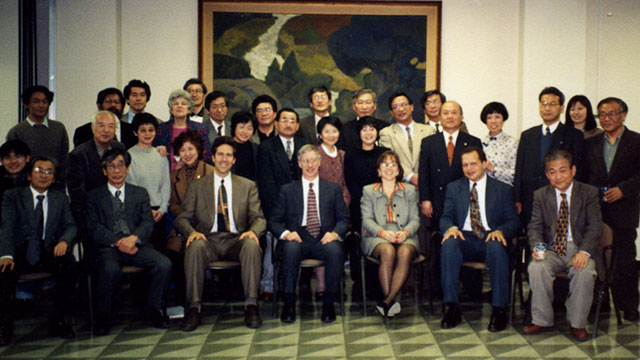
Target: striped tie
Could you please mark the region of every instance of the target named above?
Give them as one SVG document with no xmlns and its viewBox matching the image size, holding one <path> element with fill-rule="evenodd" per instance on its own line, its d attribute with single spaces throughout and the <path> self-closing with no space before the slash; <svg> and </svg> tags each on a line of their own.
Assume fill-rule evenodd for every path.
<svg viewBox="0 0 640 360">
<path fill-rule="evenodd" d="M 320 232 L 320 223 L 318 214 L 318 210 L 315 193 L 313 189 L 313 183 L 310 183 L 309 188 L 307 202 L 307 230 L 314 238 L 318 236 Z"/>
</svg>

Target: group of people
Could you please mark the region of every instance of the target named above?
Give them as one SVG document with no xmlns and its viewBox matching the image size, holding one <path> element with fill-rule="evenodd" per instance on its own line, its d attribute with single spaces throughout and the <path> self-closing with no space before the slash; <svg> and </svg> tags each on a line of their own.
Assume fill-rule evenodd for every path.
<svg viewBox="0 0 640 360">
<path fill-rule="evenodd" d="M 518 140 L 501 129 L 509 116 L 505 105 L 494 101 L 486 105 L 479 116 L 489 133 L 481 139 L 467 133 L 462 106 L 437 90 L 428 90 L 420 100 L 426 118 L 413 120 L 414 101 L 402 91 L 391 95 L 387 104 L 394 123 L 375 118 L 378 103 L 375 92 L 365 88 L 354 93 L 352 105 L 356 118 L 345 122 L 331 114 L 331 91 L 322 85 L 307 92 L 312 115 L 301 119 L 293 108 L 278 109 L 278 102 L 268 94 L 255 97 L 250 110 L 228 114 L 229 100 L 220 90 L 209 93 L 203 81 L 193 78 L 168 96 L 169 118 L 166 122 L 144 111 L 152 93 L 147 82 L 132 79 L 122 92 L 114 87 L 100 91 L 92 121 L 74 130 L 74 149 L 69 153 L 66 128 L 46 115 L 54 94 L 42 85 L 27 89 L 21 97 L 29 117 L 9 131 L 6 143 L 0 147 L 2 205 L 0 239 L 0 344 L 10 343 L 13 325 L 13 301 L 19 274 L 46 269 L 56 279 L 56 304 L 50 318 L 51 333 L 68 339 L 76 336 L 70 319 L 78 270 L 71 249 L 79 242 L 97 280 L 97 312 L 94 335 L 109 334 L 113 299 L 119 288 L 123 265 L 144 267 L 150 277 L 145 321 L 154 327 L 167 328 L 167 290 L 172 282 L 186 312 L 180 328 L 191 332 L 200 325 L 206 267 L 214 260 L 239 261 L 245 300 L 245 324 L 252 329 L 263 325 L 258 301 L 272 299 L 275 280 L 281 282 L 281 322 L 295 322 L 300 262 L 308 257 L 324 261 L 317 271 L 316 298 L 322 302 L 322 322 L 335 322 L 334 300 L 340 292 L 345 261 L 358 267 L 361 255 L 377 258 L 381 296 L 376 307 L 383 317 L 394 317 L 402 311 L 396 297 L 407 280 L 413 259 L 426 251 L 432 265 L 426 275 L 434 279 L 431 291 L 447 305 L 440 326 L 453 329 L 461 320 L 459 285 L 462 262 L 479 261 L 488 264 L 492 292 L 490 332 L 506 328 L 511 248 L 515 237 L 526 232 L 533 253 L 528 272 L 532 295 L 532 323 L 524 328 L 525 335 L 549 330 L 553 325 L 553 274 L 566 270 L 571 280 L 568 313 L 573 338 L 587 340 L 585 325 L 601 255 L 600 240 L 604 223 L 612 229 L 616 255 L 613 285 L 614 300 L 628 321 L 638 321 L 638 273 L 635 244 L 640 208 L 640 135 L 623 126 L 628 110 L 623 100 L 611 97 L 598 102 L 597 113 L 602 130 L 597 128 L 591 104 L 585 96 L 575 96 L 567 103 L 565 124 L 559 121 L 565 108 L 563 92 L 552 86 L 542 90 L 538 99 L 542 124 L 524 131 Z"/>
</svg>

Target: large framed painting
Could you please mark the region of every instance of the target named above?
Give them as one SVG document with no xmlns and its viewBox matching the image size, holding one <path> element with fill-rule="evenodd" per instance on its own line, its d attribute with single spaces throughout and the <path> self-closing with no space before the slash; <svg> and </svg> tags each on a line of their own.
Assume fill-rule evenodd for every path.
<svg viewBox="0 0 640 360">
<path fill-rule="evenodd" d="M 199 7 L 200 24 L 199 65 L 201 77 L 209 89 L 224 91 L 230 98 L 232 112 L 239 109 L 250 109 L 252 99 L 261 94 L 267 94 L 275 97 L 281 107 L 293 107 L 302 117 L 310 113 L 307 91 L 313 87 L 323 85 L 330 90 L 332 97 L 332 112 L 344 121 L 353 117 L 351 102 L 353 94 L 359 89 L 366 88 L 374 90 L 378 96 L 377 117 L 388 118 L 388 98 L 394 91 L 405 91 L 416 103 L 414 119 L 423 120 L 419 99 L 426 89 L 439 88 L 440 3 L 419 1 L 336 1 L 332 2 L 310 1 L 232 1 L 200 0 Z"/>
</svg>

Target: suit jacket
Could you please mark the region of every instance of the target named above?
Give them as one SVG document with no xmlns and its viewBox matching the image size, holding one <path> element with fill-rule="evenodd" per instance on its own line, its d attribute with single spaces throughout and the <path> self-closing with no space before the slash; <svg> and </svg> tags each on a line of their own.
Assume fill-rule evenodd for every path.
<svg viewBox="0 0 640 360">
<path fill-rule="evenodd" d="M 87 208 L 86 213 L 87 223 L 91 225 L 88 230 L 92 245 L 96 247 L 107 247 L 111 246 L 121 238 L 113 231 L 112 226 L 116 220 L 112 202 L 112 196 L 106 184 L 89 192 L 87 200 Z M 148 243 L 155 224 L 151 209 L 149 196 L 147 192 L 144 188 L 130 184 L 126 184 L 124 190 L 124 203 L 127 223 L 132 235 L 138 236 L 140 242 L 139 246 L 143 246 Z"/>
<path fill-rule="evenodd" d="M 380 190 L 381 184 L 377 183 L 368 185 L 363 188 L 361 203 L 362 223 L 364 231 L 363 238 L 374 237 L 378 237 L 378 233 L 387 222 L 387 211 L 388 199 L 385 193 Z M 392 202 L 396 217 L 396 221 L 400 229 L 409 231 L 411 235 L 407 238 L 417 241 L 417 231 L 420 225 L 419 212 L 417 206 L 417 194 L 416 189 L 413 185 L 404 183 L 397 183 L 398 189 L 393 195 Z"/>
<path fill-rule="evenodd" d="M 305 139 L 293 136 L 294 146 L 294 150 L 292 158 L 293 166 L 293 177 L 285 149 L 279 136 L 275 136 L 259 145 L 258 149 L 257 178 L 261 204 L 265 215 L 269 218 L 271 210 L 275 205 L 280 189 L 283 185 L 300 179 L 301 175 L 301 170 L 297 163 L 297 155 L 300 148 L 307 143 Z"/>
<path fill-rule="evenodd" d="M 174 121 L 172 117 L 169 121 L 159 124 L 156 131 L 156 135 L 153 141 L 153 146 L 165 146 L 167 150 L 167 156 L 171 155 L 173 143 L 173 129 Z M 187 119 L 187 129 L 195 131 L 203 142 L 204 146 L 204 153 L 202 157 L 203 160 L 208 163 L 212 163 L 212 157 L 208 134 L 208 129 L 204 124 L 200 124 Z"/>
<path fill-rule="evenodd" d="M 129 111 L 125 112 L 120 118 L 120 120 L 126 123 L 129 123 Z M 159 118 L 155 117 L 155 114 L 154 116 L 159 124 L 165 122 Z"/>
<path fill-rule="evenodd" d="M 339 141 L 336 145 L 342 150 L 348 151 L 354 149 L 361 149 L 361 143 L 360 134 L 357 127 L 357 122 L 358 120 L 354 118 L 354 119 L 344 124 L 340 133 Z M 391 124 L 381 119 L 375 119 L 375 126 L 379 133 L 382 132 L 380 131 Z"/>
<path fill-rule="evenodd" d="M 518 214 L 512 196 L 512 188 L 508 185 L 485 175 L 487 180 L 485 194 L 485 203 L 481 205 L 485 210 L 489 227 L 488 231 L 501 230 L 506 239 L 510 239 L 515 237 L 520 226 Z M 469 214 L 470 194 L 470 182 L 468 178 L 464 177 L 447 185 L 446 196 L 443 213 L 440 219 L 440 229 L 443 235 L 450 227 L 455 226 L 462 230 L 466 219 Z"/>
<path fill-rule="evenodd" d="M 182 168 L 172 171 L 170 175 L 171 179 L 171 194 L 169 208 L 173 215 L 178 216 L 187 191 L 188 181 L 186 171 L 186 167 L 183 166 Z M 214 172 L 214 167 L 199 160 L 195 172 L 196 179 L 198 179 Z"/>
<path fill-rule="evenodd" d="M 138 140 L 133 131 L 132 125 L 124 121 L 120 120 L 120 129 L 121 137 L 117 139 L 125 145 L 126 149 L 128 149 L 137 144 Z M 93 132 L 91 128 L 91 122 L 90 122 L 79 127 L 75 130 L 73 138 L 74 148 L 75 148 L 88 141 L 93 139 Z"/>
<path fill-rule="evenodd" d="M 281 189 L 268 223 L 269 229 L 278 239 L 286 229 L 292 232 L 300 232 L 302 228 L 302 220 L 304 208 L 303 192 L 301 179 L 285 185 Z M 334 183 L 319 179 L 319 211 L 321 227 L 320 232 L 320 238 L 327 232 L 336 232 L 342 239 L 349 226 L 349 217 L 347 208 L 343 198 L 340 186 Z"/>
<path fill-rule="evenodd" d="M 182 210 L 174 223 L 176 230 L 186 237 L 194 231 L 206 234 L 210 233 L 217 216 L 217 205 L 214 194 L 214 174 L 212 173 L 192 182 L 189 186 L 182 206 Z M 231 179 L 233 195 L 232 200 L 233 219 L 238 232 L 242 233 L 251 230 L 258 236 L 266 229 L 266 221 L 261 210 L 257 187 L 253 181 L 232 174 Z"/>
<path fill-rule="evenodd" d="M 461 153 L 464 148 L 471 146 L 482 148 L 481 140 L 473 136 L 460 131 L 457 138 L 454 150 L 452 165 L 449 166 L 445 142 L 442 133 L 437 133 L 423 139 L 420 148 L 419 175 L 419 192 L 420 202 L 427 201 L 431 201 L 434 211 L 434 226 L 437 226 L 439 219 L 444 207 L 445 195 L 447 184 L 464 176 L 462 169 L 461 157 Z"/>
<path fill-rule="evenodd" d="M 11 255 L 16 260 L 16 250 L 26 245 L 30 239 L 36 237 L 36 228 L 34 212 L 35 205 L 30 187 L 26 186 L 9 190 L 5 192 L 2 204 L 2 226 L 0 230 L 0 256 Z M 77 229 L 72 216 L 68 197 L 65 193 L 49 189 L 47 196 L 48 205 L 44 237 L 44 251 L 52 253 L 55 246 L 61 241 L 65 241 L 71 249 L 76 237 Z"/>
<path fill-rule="evenodd" d="M 515 202 L 522 202 L 522 215 L 525 222 L 529 219 L 533 203 L 533 195 L 534 191 L 549 183 L 544 172 L 544 166 L 540 159 L 540 141 L 542 134 L 542 124 L 526 130 L 522 133 L 518 147 L 514 183 L 514 194 Z M 549 150 L 558 149 L 562 149 L 570 152 L 573 156 L 577 171 L 576 178 L 582 180 L 584 139 L 584 135 L 578 130 L 560 123 L 552 135 L 552 142 Z"/>
<path fill-rule="evenodd" d="M 406 133 L 405 127 L 396 123 L 381 130 L 379 141 L 380 146 L 386 147 L 391 149 L 398 154 L 405 176 L 412 173 L 419 174 L 420 145 L 423 139 L 431 135 L 436 133 L 435 129 L 428 125 L 418 123 L 414 121 L 413 131 L 412 135 L 413 151 L 409 151 L 408 143 L 405 135 Z"/>
<path fill-rule="evenodd" d="M 605 135 L 594 136 L 587 141 L 586 146 L 587 151 L 586 160 L 586 178 L 588 183 L 597 187 L 619 187 L 624 194 L 623 198 L 613 203 L 601 202 L 602 213 L 605 223 L 616 227 L 629 228 L 638 228 L 639 212 L 640 176 L 640 134 L 625 128 L 619 143 L 609 173 L 607 173 L 604 157 L 604 147 Z"/>
<path fill-rule="evenodd" d="M 315 121 L 315 112 L 311 116 L 305 117 L 300 120 L 300 125 L 296 136 L 299 136 L 305 138 L 309 144 L 317 145 L 320 143 L 318 138 L 316 122 Z"/>
<path fill-rule="evenodd" d="M 206 126 L 208 130 L 208 139 L 210 146 L 213 142 L 217 137 L 221 136 L 217 130 L 218 125 L 208 116 L 206 112 L 207 116 L 203 117 L 203 121 L 202 124 Z M 228 136 L 233 137 L 233 135 L 231 132 L 231 121 L 228 119 L 224 119 L 224 136 Z"/>
<path fill-rule="evenodd" d="M 258 128 L 256 128 L 250 140 L 250 141 L 259 145 L 260 143 L 261 145 L 261 140 L 258 133 L 259 132 Z M 272 137 L 277 137 L 278 135 L 277 127 L 276 129 L 274 125 L 273 133 L 274 131 L 274 136 Z"/>
</svg>

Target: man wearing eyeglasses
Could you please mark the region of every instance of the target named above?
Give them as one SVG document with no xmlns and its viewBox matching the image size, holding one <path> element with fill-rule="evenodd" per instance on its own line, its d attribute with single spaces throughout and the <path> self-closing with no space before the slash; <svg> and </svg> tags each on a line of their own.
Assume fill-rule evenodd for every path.
<svg viewBox="0 0 640 360">
<path fill-rule="evenodd" d="M 628 110 L 627 104 L 621 98 L 609 97 L 600 101 L 597 107 L 600 124 L 605 134 L 590 138 L 586 143 L 586 178 L 588 183 L 601 189 L 601 205 L 603 221 L 613 230 L 613 243 L 615 247 L 614 277 L 612 285 L 614 300 L 617 305 L 624 313 L 624 318 L 635 323 L 639 320 L 638 264 L 636 260 L 636 229 L 639 223 L 640 207 L 639 201 L 640 187 L 640 134 L 629 129 L 624 124 Z"/>
<path fill-rule="evenodd" d="M 207 95 L 207 87 L 200 79 L 196 78 L 191 78 L 187 80 L 183 86 L 183 90 L 187 91 L 191 96 L 194 106 L 190 115 L 190 120 L 196 122 L 200 123 L 204 123 L 209 118 L 209 114 L 208 109 L 205 105 L 205 98 Z"/>
<path fill-rule="evenodd" d="M 51 311 L 49 329 L 52 335 L 68 339 L 76 338 L 71 321 L 73 310 L 73 302 L 69 299 L 75 292 L 77 273 L 75 260 L 70 250 L 76 238 L 76 228 L 66 194 L 49 188 L 54 183 L 56 166 L 51 158 L 44 156 L 37 156 L 28 164 L 27 172 L 30 186 L 12 189 L 6 192 L 2 206 L 2 227 L 0 231 L 0 346 L 8 345 L 11 341 L 15 309 L 14 300 L 18 278 L 21 273 L 48 272 L 53 274 L 56 284 L 56 293 L 54 307 Z"/>
<path fill-rule="evenodd" d="M 230 120 L 226 118 L 228 113 L 228 106 L 229 102 L 227 96 L 222 92 L 218 91 L 214 91 L 208 95 L 204 103 L 208 113 L 203 122 L 209 129 L 208 136 L 210 145 L 217 137 L 224 136 L 234 136 L 231 133 L 231 125 Z"/>
<path fill-rule="evenodd" d="M 259 144 L 276 136 L 279 130 L 275 123 L 278 106 L 276 100 L 268 95 L 264 94 L 255 98 L 252 103 L 252 111 L 256 117 L 258 124 L 257 130 L 251 139 L 255 143 Z"/>
<path fill-rule="evenodd" d="M 580 131 L 572 127 L 566 126 L 560 122 L 560 116 L 563 112 L 565 96 L 557 87 L 546 87 L 539 93 L 539 113 L 543 123 L 522 132 L 517 152 L 514 186 L 514 199 L 521 218 L 521 225 L 525 229 L 530 219 L 533 205 L 533 195 L 536 190 L 550 183 L 544 174 L 543 159 L 548 151 L 558 149 L 565 150 L 572 154 L 573 162 L 577 169 L 577 179 L 582 179 L 583 161 L 584 137 Z"/>
<path fill-rule="evenodd" d="M 305 138 L 308 143 L 315 145 L 319 144 L 317 129 L 317 124 L 322 118 L 330 115 L 331 103 L 331 92 L 323 85 L 312 88 L 308 93 L 309 106 L 312 110 L 312 114 L 310 116 L 302 118 L 300 121 L 300 126 L 297 135 Z"/>
<path fill-rule="evenodd" d="M 375 125 L 374 125 L 379 133 L 384 128 L 390 125 L 389 123 L 383 120 L 375 118 L 375 113 L 377 109 L 377 95 L 372 89 L 360 89 L 352 96 L 352 109 L 356 116 L 353 120 L 349 121 L 343 126 L 337 146 L 341 149 L 347 151 L 361 148 L 362 142 L 360 138 L 360 131 L 358 130 L 357 121 L 363 117 L 368 116 L 374 117 Z"/>
<path fill-rule="evenodd" d="M 425 92 L 421 99 L 421 103 L 425 116 L 425 123 L 432 127 L 439 133 L 443 131 L 442 125 L 440 122 L 440 114 L 441 106 L 447 101 L 445 95 L 437 89 L 433 89 Z M 464 133 L 468 133 L 466 125 L 463 120 L 459 129 Z"/>
</svg>

